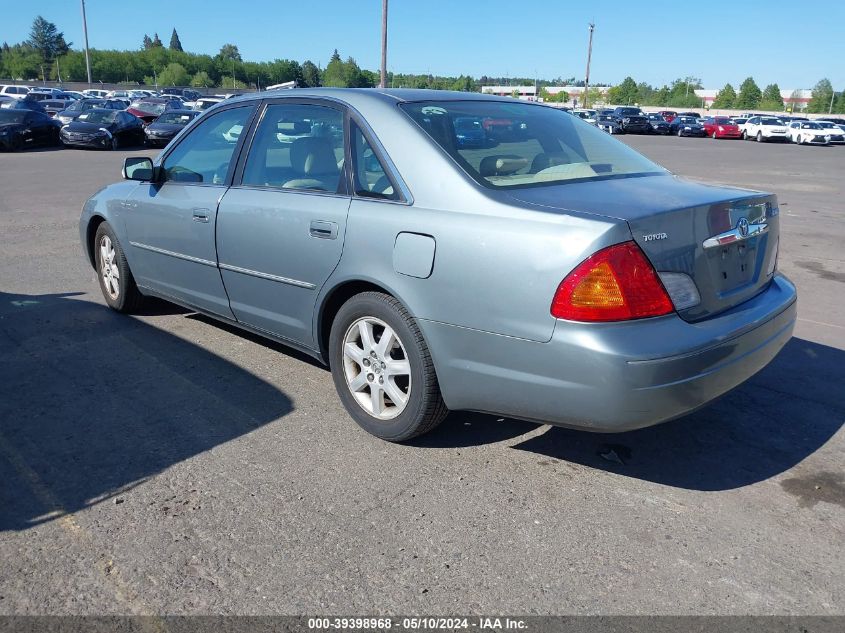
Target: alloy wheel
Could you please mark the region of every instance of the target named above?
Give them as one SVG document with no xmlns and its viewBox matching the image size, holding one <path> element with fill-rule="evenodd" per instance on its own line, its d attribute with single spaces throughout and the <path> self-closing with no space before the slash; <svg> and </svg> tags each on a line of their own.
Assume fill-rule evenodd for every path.
<svg viewBox="0 0 845 633">
<path fill-rule="evenodd" d="M 100 248 L 99 252 L 100 262 L 100 269 L 103 286 L 111 299 L 115 300 L 119 297 L 120 291 L 120 274 L 116 259 L 116 253 L 113 242 L 108 235 L 102 235 L 100 242 Z"/>
<path fill-rule="evenodd" d="M 358 319 L 349 326 L 343 340 L 343 369 L 347 386 L 360 407 L 370 415 L 380 420 L 390 420 L 400 415 L 407 405 L 411 391 L 411 368 L 404 345 L 391 327 L 382 320 L 369 316 Z"/>
</svg>

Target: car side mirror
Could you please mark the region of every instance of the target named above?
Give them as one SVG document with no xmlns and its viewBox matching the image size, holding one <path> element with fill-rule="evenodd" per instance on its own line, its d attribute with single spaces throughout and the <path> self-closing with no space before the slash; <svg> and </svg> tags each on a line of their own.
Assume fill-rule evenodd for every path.
<svg viewBox="0 0 845 633">
<path fill-rule="evenodd" d="M 124 161 L 124 165 L 122 171 L 123 178 L 128 180 L 145 181 L 153 181 L 155 172 L 151 158 L 145 157 L 127 157 Z"/>
</svg>

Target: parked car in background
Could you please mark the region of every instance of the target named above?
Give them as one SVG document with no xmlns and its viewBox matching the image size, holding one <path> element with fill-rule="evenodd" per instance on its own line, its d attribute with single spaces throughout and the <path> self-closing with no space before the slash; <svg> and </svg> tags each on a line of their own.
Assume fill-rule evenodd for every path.
<svg viewBox="0 0 845 633">
<path fill-rule="evenodd" d="M 145 98 L 132 102 L 126 110 L 126 111 L 142 120 L 145 124 L 150 123 L 163 113 L 165 110 L 174 109 L 182 109 L 182 105 L 181 101 L 175 98 L 159 97 L 145 97 Z"/>
<path fill-rule="evenodd" d="M 795 143 L 800 144 L 830 145 L 830 136 L 821 126 L 814 122 L 810 121 L 792 121 L 788 127 L 790 140 Z"/>
<path fill-rule="evenodd" d="M 841 126 L 826 120 L 815 120 L 814 122 L 824 130 L 829 136 L 829 142 L 832 144 L 841 144 L 845 143 L 845 132 Z"/>
<path fill-rule="evenodd" d="M 653 133 L 662 135 L 666 135 L 670 133 L 670 125 L 660 113 L 652 113 L 647 115 L 647 117 Z"/>
<path fill-rule="evenodd" d="M 83 95 L 87 97 L 102 98 L 106 98 L 110 91 L 99 89 L 86 89 L 82 91 Z"/>
<path fill-rule="evenodd" d="M 126 90 L 113 90 L 106 93 L 105 98 L 113 98 L 130 99 L 130 92 Z"/>
<path fill-rule="evenodd" d="M 12 109 L 29 110 L 44 113 L 45 109 L 41 103 L 41 102 L 36 99 L 29 98 L 28 95 L 20 99 L 13 99 L 3 104 L 3 109 Z"/>
<path fill-rule="evenodd" d="M 115 150 L 120 147 L 135 146 L 143 144 L 145 139 L 143 124 L 138 118 L 125 111 L 102 109 L 94 109 L 81 113 L 75 120 L 61 128 L 61 141 L 66 146 Z"/>
<path fill-rule="evenodd" d="M 67 99 L 67 95 L 62 90 L 51 88 L 42 88 L 34 88 L 27 93 L 26 98 L 41 101 L 46 100 L 63 99 Z"/>
<path fill-rule="evenodd" d="M 677 116 L 677 112 L 669 110 L 662 110 L 657 113 L 662 116 L 666 121 L 667 123 L 671 123 L 673 119 Z"/>
<path fill-rule="evenodd" d="M 717 117 L 709 117 L 699 121 L 703 127 L 707 135 L 714 139 L 728 138 L 733 139 L 741 139 L 742 133 L 738 125 L 731 119 L 727 117 L 715 116 Z"/>
<path fill-rule="evenodd" d="M 59 132 L 60 124 L 47 114 L 24 109 L 13 109 L 8 108 L 0 110 L 0 147 L 6 150 L 17 151 L 36 146 L 52 146 L 59 145 Z"/>
<path fill-rule="evenodd" d="M 754 116 L 745 121 L 740 127 L 742 134 L 742 138 L 748 140 L 756 140 L 757 142 L 772 141 L 789 141 L 790 137 L 787 126 L 784 122 L 777 118 L 770 116 Z"/>
<path fill-rule="evenodd" d="M 591 124 L 596 124 L 597 111 L 593 109 L 573 109 L 570 113 L 582 119 Z"/>
<path fill-rule="evenodd" d="M 741 131 L 743 129 L 742 127 L 748 120 L 748 118 L 742 117 L 732 117 L 732 120 L 739 126 Z"/>
<path fill-rule="evenodd" d="M 30 86 L 20 85 L 0 85 L 0 96 L 7 96 L 16 99 L 23 99 L 29 92 L 32 88 Z"/>
<path fill-rule="evenodd" d="M 181 98 L 184 97 L 183 101 L 195 101 L 202 96 L 198 91 L 187 88 L 179 88 L 171 87 L 169 88 L 163 88 L 160 92 L 161 96 L 176 96 Z"/>
<path fill-rule="evenodd" d="M 682 117 L 680 116 L 687 117 L 692 117 L 698 119 L 699 119 L 703 116 L 699 113 L 694 111 L 688 111 L 684 112 L 680 112 L 675 116 Z"/>
<path fill-rule="evenodd" d="M 199 111 L 203 111 L 211 107 L 220 103 L 224 100 L 222 97 L 201 97 L 194 102 L 193 108 Z"/>
<path fill-rule="evenodd" d="M 126 181 L 101 189 L 84 204 L 79 226 L 81 243 L 109 307 L 125 313 L 135 310 L 145 295 L 160 297 L 295 348 L 329 365 L 342 405 L 363 429 L 385 440 L 402 441 L 432 430 L 452 408 L 601 431 L 624 431 L 660 423 L 699 408 L 750 378 L 772 360 L 791 337 L 796 319 L 796 288 L 777 271 L 778 199 L 772 194 L 682 180 L 581 120 L 548 106 L 474 94 L 408 90 L 378 91 L 299 89 L 287 97 L 259 94 L 227 103 L 197 118 L 158 158 L 130 157 L 123 162 Z M 482 149 L 458 147 L 454 131 L 456 118 L 523 121 L 522 137 Z M 275 135 L 279 121 L 307 122 L 313 130 L 344 129 L 343 136 L 306 136 L 281 149 Z M 245 130 L 230 144 L 222 134 L 237 125 Z"/>
<path fill-rule="evenodd" d="M 647 118 L 640 108 L 634 107 L 618 107 L 614 109 L 613 114 L 617 119 L 624 133 L 648 133 L 653 130 Z"/>
<path fill-rule="evenodd" d="M 74 101 L 66 100 L 58 100 L 45 100 L 40 102 L 45 111 L 49 116 L 54 117 L 57 113 L 66 109 Z"/>
<path fill-rule="evenodd" d="M 487 143 L 487 137 L 481 119 L 474 117 L 456 117 L 454 121 L 455 137 L 459 147 L 484 147 Z"/>
<path fill-rule="evenodd" d="M 704 128 L 699 122 L 698 118 L 679 114 L 670 124 L 670 133 L 675 134 L 680 137 L 690 136 L 691 137 L 703 137 L 707 135 Z"/>
<path fill-rule="evenodd" d="M 87 98 L 70 103 L 64 110 L 57 112 L 55 116 L 61 123 L 66 124 L 71 122 L 84 112 L 97 108 L 106 109 L 121 110 L 125 109 L 122 101 L 111 99 L 105 99 Z"/>
<path fill-rule="evenodd" d="M 156 119 L 144 128 L 145 140 L 145 145 L 152 147 L 162 147 L 166 145 L 189 123 L 197 116 L 201 113 L 195 110 L 179 109 L 167 110 Z"/>
<path fill-rule="evenodd" d="M 596 126 L 609 134 L 622 134 L 624 132 L 618 119 L 612 114 L 605 114 L 599 113 L 596 117 Z"/>
</svg>

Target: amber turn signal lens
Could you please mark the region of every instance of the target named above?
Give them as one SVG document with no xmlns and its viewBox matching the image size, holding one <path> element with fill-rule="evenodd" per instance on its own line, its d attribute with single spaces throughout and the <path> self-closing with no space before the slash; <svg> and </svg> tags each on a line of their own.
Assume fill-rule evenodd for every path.
<svg viewBox="0 0 845 633">
<path fill-rule="evenodd" d="M 557 318 L 577 321 L 596 322 L 630 320 L 664 315 L 675 311 L 672 302 L 653 267 L 636 243 L 632 241 L 612 246 L 599 251 L 578 265 L 560 284 L 555 294 L 550 313 Z"/>
</svg>

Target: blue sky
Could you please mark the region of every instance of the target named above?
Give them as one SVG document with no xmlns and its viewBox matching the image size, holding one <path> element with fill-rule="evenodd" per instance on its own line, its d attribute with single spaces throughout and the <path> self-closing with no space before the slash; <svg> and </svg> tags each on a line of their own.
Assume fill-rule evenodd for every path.
<svg viewBox="0 0 845 633">
<path fill-rule="evenodd" d="M 390 0 L 388 68 L 400 72 L 502 76 L 584 77 L 588 21 L 596 21 L 591 80 L 617 83 L 627 75 L 657 85 L 688 75 L 701 78 L 706 87 L 718 88 L 728 81 L 736 86 L 750 74 L 760 86 L 776 81 L 782 89 L 812 87 L 819 78 L 828 77 L 837 90 L 845 89 L 845 1 L 718 0 L 684 3 L 650 0 L 645 2 L 608 0 L 576 3 L 565 0 Z M 334 47 L 345 57 L 353 56 L 363 68 L 377 70 L 379 62 L 381 0 L 147 0 L 124 3 L 113 0 L 86 0 L 91 47 L 129 49 L 140 47 L 144 33 L 158 32 L 166 45 L 175 26 L 186 51 L 215 54 L 223 43 L 236 43 L 245 59 L 259 61 L 277 58 L 310 59 L 324 67 Z M 32 20 L 38 12 L 57 25 L 77 48 L 83 44 L 79 0 L 40 0 L 30 3 L 5 1 L 0 22 L 0 41 L 17 42 L 27 38 Z M 694 7 L 678 11 L 679 4 Z"/>
</svg>

